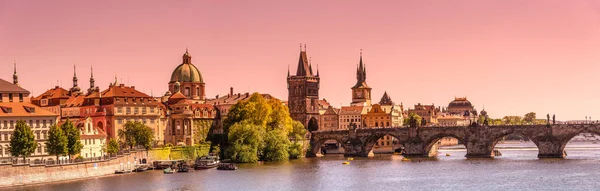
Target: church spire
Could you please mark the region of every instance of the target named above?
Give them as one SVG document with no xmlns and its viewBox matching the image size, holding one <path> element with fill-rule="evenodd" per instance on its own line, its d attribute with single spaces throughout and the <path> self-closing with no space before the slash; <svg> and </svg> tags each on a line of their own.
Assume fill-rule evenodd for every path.
<svg viewBox="0 0 600 191">
<path fill-rule="evenodd" d="M 289 64 L 288 64 L 287 77 L 290 77 L 290 73 Z"/>
<path fill-rule="evenodd" d="M 78 80 L 77 76 L 76 75 L 76 67 L 74 64 L 74 70 L 73 83 L 73 87 L 72 87 L 70 92 L 72 93 L 76 93 L 80 92 L 81 89 L 79 88 L 77 84 Z"/>
<path fill-rule="evenodd" d="M 90 91 L 94 91 L 93 90 L 95 86 L 94 83 L 95 81 L 93 75 L 93 65 L 91 68 L 90 86 Z"/>
<path fill-rule="evenodd" d="M 18 75 L 16 69 L 16 59 L 14 62 L 14 67 L 13 80 L 13 84 L 18 85 L 19 85 L 18 82 Z"/>
</svg>

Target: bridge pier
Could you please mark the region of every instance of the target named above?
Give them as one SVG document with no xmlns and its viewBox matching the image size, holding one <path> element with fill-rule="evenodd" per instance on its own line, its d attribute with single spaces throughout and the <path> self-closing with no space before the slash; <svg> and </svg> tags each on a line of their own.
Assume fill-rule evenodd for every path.
<svg viewBox="0 0 600 191">
<path fill-rule="evenodd" d="M 493 150 L 489 145 L 487 145 L 491 143 L 488 141 L 470 141 L 469 143 L 468 141 L 466 145 L 467 149 L 467 154 L 464 156 L 467 158 L 492 158 L 494 157 Z"/>
<path fill-rule="evenodd" d="M 430 155 L 430 153 L 429 152 L 425 150 L 425 144 L 422 142 L 406 142 L 404 145 L 404 151 L 403 156 L 407 158 L 427 158 L 436 155 Z"/>
<path fill-rule="evenodd" d="M 361 144 L 357 144 L 348 143 L 344 144 L 345 153 L 344 154 L 345 157 L 364 157 L 373 156 L 373 154 L 372 150 L 368 150 Z"/>
<path fill-rule="evenodd" d="M 564 158 L 565 156 L 563 144 L 561 141 L 550 140 L 552 141 L 538 141 L 538 150 L 539 148 L 538 158 Z"/>
</svg>

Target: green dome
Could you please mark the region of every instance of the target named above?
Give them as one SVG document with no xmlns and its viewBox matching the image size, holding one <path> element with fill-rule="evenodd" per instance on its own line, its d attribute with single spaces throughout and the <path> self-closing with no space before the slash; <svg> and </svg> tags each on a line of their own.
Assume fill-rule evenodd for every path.
<svg viewBox="0 0 600 191">
<path fill-rule="evenodd" d="M 183 56 L 183 63 L 181 64 L 173 71 L 170 82 L 172 83 L 175 82 L 190 82 L 203 83 L 203 81 L 202 76 L 200 72 L 191 62 L 191 57 L 187 51 L 186 52 Z"/>
</svg>

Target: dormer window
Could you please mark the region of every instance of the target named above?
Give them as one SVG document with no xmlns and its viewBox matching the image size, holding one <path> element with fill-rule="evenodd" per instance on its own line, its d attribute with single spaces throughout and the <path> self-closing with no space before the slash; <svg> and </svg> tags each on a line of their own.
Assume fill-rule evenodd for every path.
<svg viewBox="0 0 600 191">
<path fill-rule="evenodd" d="M 21 93 L 19 93 L 19 102 L 23 102 L 23 94 Z"/>
</svg>

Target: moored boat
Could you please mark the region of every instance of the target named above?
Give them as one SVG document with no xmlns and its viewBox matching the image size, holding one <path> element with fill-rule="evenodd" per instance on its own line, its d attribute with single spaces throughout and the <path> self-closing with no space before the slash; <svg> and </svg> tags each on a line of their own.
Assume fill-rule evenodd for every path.
<svg viewBox="0 0 600 191">
<path fill-rule="evenodd" d="M 238 168 L 235 164 L 231 163 L 220 163 L 217 168 L 219 170 L 237 170 Z"/>
<path fill-rule="evenodd" d="M 178 165 L 177 173 L 178 172 L 189 172 L 190 170 L 190 166 L 186 163 L 185 162 Z"/>
<path fill-rule="evenodd" d="M 207 156 L 199 158 L 198 158 L 195 163 L 194 168 L 195 169 L 197 170 L 214 168 L 218 166 L 220 162 L 219 161 L 219 157 L 217 156 Z"/>
<path fill-rule="evenodd" d="M 117 170 L 116 169 L 115 174 L 125 174 L 130 173 L 133 171 L 129 170 Z"/>
<path fill-rule="evenodd" d="M 169 167 L 167 167 L 167 168 L 163 170 L 164 174 L 172 174 L 176 171 L 174 170 Z"/>
<path fill-rule="evenodd" d="M 148 166 L 144 164 L 143 165 L 139 165 L 132 171 L 135 172 L 143 172 L 148 170 Z"/>
</svg>

